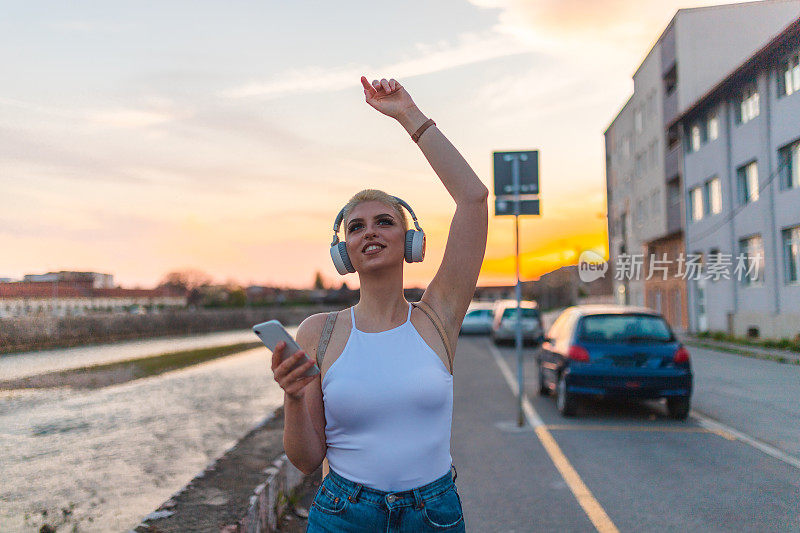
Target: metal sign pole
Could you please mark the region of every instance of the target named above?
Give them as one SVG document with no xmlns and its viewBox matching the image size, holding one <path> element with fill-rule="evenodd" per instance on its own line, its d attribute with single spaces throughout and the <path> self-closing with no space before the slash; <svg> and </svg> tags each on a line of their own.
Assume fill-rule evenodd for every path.
<svg viewBox="0 0 800 533">
<path fill-rule="evenodd" d="M 516 314 L 515 339 L 518 368 L 518 416 L 517 423 L 518 427 L 524 426 L 524 417 L 522 405 L 522 401 L 524 390 L 522 350 L 521 295 L 520 272 L 519 245 L 520 183 L 519 174 L 519 155 L 512 160 L 512 175 L 515 204 L 514 212 L 515 216 L 515 252 L 516 274 L 516 288 L 515 288 L 517 307 Z"/>
<path fill-rule="evenodd" d="M 522 427 L 525 423 L 523 408 L 524 381 L 522 319 L 519 244 L 519 218 L 521 214 L 540 215 L 539 196 L 539 150 L 524 151 L 494 152 L 495 208 L 495 216 L 514 215 L 515 221 L 516 308 L 515 339 L 518 373 L 518 392 L 517 396 L 518 406 L 517 426 Z M 520 197 L 524 191 L 525 198 Z M 513 214 L 510 208 L 513 204 Z"/>
</svg>

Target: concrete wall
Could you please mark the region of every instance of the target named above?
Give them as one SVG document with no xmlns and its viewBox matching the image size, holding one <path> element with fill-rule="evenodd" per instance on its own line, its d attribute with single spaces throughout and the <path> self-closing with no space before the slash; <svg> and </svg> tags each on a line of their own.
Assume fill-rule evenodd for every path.
<svg viewBox="0 0 800 533">
<path fill-rule="evenodd" d="M 632 97 L 622 109 L 606 133 L 606 138 L 609 233 L 610 275 L 614 276 L 616 260 L 623 246 L 627 254 L 642 254 L 643 242 L 638 235 L 636 222 L 634 218 L 637 184 L 638 179 L 634 177 L 637 136 L 634 126 L 634 104 L 641 104 Z M 614 280 L 614 294 L 620 298 L 619 302 L 644 303 L 644 284 L 642 279 L 621 280 Z M 625 217 L 624 228 L 620 227 L 623 213 Z"/>
<path fill-rule="evenodd" d="M 0 319 L 0 353 L 24 351 L 54 347 L 81 345 L 90 343 L 107 342 L 129 339 L 198 333 L 248 328 L 257 323 L 275 319 L 286 325 L 295 325 L 311 314 L 330 311 L 341 308 L 315 304 L 314 306 L 280 306 L 222 310 L 178 311 L 144 315 L 114 315 L 71 317 L 33 317 Z"/>
</svg>

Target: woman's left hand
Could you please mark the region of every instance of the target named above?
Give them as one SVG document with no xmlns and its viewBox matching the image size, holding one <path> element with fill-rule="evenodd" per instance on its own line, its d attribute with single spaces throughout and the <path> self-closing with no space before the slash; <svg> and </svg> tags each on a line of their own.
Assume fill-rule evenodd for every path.
<svg viewBox="0 0 800 533">
<path fill-rule="evenodd" d="M 400 83 L 393 79 L 388 80 L 384 79 L 379 80 L 374 80 L 371 85 L 363 75 L 361 81 L 364 88 L 364 93 L 368 104 L 385 115 L 396 118 L 407 109 L 416 107 L 408 92 L 404 89 Z"/>
</svg>

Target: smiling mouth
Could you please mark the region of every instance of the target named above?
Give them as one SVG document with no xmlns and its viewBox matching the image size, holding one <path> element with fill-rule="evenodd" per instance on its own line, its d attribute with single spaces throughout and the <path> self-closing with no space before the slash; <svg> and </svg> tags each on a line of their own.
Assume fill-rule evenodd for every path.
<svg viewBox="0 0 800 533">
<path fill-rule="evenodd" d="M 366 255 L 373 255 L 381 251 L 384 247 L 383 247 L 379 245 L 371 245 L 367 247 L 363 253 Z"/>
</svg>

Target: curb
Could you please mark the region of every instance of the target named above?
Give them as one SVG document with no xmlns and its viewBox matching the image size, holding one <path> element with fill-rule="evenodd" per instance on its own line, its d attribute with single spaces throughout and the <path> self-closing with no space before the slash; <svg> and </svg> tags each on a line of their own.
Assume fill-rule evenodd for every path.
<svg viewBox="0 0 800 533">
<path fill-rule="evenodd" d="M 755 346 L 743 345 L 733 343 L 723 342 L 691 336 L 684 335 L 680 337 L 681 342 L 691 346 L 715 350 L 714 349 L 746 357 L 768 360 L 786 364 L 800 364 L 800 354 L 794 352 L 776 349 L 763 348 Z"/>
<path fill-rule="evenodd" d="M 274 532 L 279 531 L 279 519 L 289 505 L 287 494 L 291 494 L 297 486 L 301 484 L 305 475 L 290 462 L 284 453 L 263 471 L 267 476 L 266 481 L 257 487 L 250 499 L 247 512 L 236 524 L 223 527 L 220 532 L 227 533 L 251 533 Z"/>
</svg>

